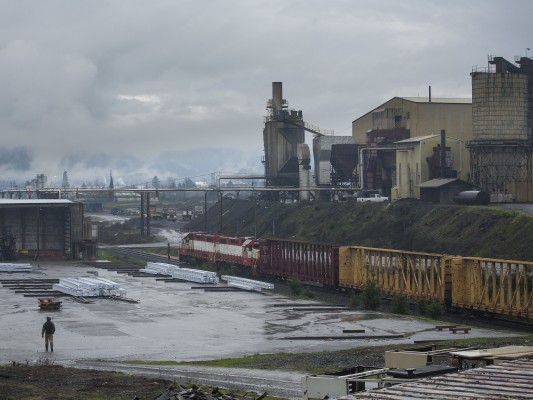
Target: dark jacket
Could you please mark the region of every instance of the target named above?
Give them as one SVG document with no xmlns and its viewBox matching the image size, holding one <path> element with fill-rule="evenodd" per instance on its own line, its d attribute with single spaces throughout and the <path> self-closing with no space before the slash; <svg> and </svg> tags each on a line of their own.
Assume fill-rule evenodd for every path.
<svg viewBox="0 0 533 400">
<path fill-rule="evenodd" d="M 42 335 L 47 334 L 54 334 L 55 332 L 55 326 L 52 321 L 47 321 L 43 324 L 42 331 Z"/>
</svg>

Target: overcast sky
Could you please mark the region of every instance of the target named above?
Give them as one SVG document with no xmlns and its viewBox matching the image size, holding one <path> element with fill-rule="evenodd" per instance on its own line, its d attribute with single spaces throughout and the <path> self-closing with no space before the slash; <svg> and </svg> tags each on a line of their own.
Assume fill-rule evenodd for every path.
<svg viewBox="0 0 533 400">
<path fill-rule="evenodd" d="M 394 96 L 426 96 L 431 84 L 433 97 L 471 97 L 470 73 L 473 66 L 486 67 L 488 54 L 502 56 L 513 62 L 515 55 L 525 56 L 528 47 L 533 48 L 533 0 L 438 0 L 367 1 L 349 0 L 142 0 L 0 0 L 0 129 L 2 140 L 0 151 L 0 180 L 29 180 L 41 172 L 60 183 L 65 170 L 72 182 L 101 180 L 106 182 L 112 169 L 115 182 L 140 183 L 156 175 L 160 179 L 193 177 L 214 172 L 262 172 L 262 132 L 267 100 L 271 98 L 273 81 L 283 81 L 283 95 L 292 109 L 302 110 L 306 122 L 335 131 L 335 135 L 351 135 L 351 122 Z"/>
</svg>

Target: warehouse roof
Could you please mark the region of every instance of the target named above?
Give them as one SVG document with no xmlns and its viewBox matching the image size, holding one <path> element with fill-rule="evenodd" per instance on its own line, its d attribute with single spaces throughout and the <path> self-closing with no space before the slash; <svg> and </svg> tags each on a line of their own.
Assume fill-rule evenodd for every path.
<svg viewBox="0 0 533 400">
<path fill-rule="evenodd" d="M 71 202 L 73 201 L 62 199 L 0 199 L 0 207 L 4 208 L 25 207 L 32 207 L 39 206 L 44 207 L 65 206 L 69 206 L 75 203 Z"/>
<path fill-rule="evenodd" d="M 432 179 L 428 181 L 422 183 L 418 185 L 419 187 L 424 188 L 436 188 L 444 186 L 448 184 L 460 180 L 457 178 L 435 178 L 437 179 Z"/>
<path fill-rule="evenodd" d="M 430 102 L 429 97 L 406 97 L 396 96 L 382 104 L 352 121 L 353 122 L 357 121 L 368 115 L 378 111 L 386 109 L 386 104 L 396 99 L 408 102 L 422 104 L 420 103 L 429 104 L 440 104 L 459 105 L 457 106 L 466 105 L 472 105 L 472 98 L 438 98 L 432 97 Z"/>
<path fill-rule="evenodd" d="M 371 390 L 341 397 L 348 400 L 365 399 L 379 399 L 383 400 L 392 399 L 408 399 L 412 400 L 419 399 L 463 399 L 467 398 L 474 399 L 532 399 L 531 389 L 533 385 L 533 359 L 521 359 L 513 361 L 467 370 L 456 373 L 439 376 L 402 384 L 379 390 Z"/>
<path fill-rule="evenodd" d="M 455 104 L 472 104 L 472 98 L 438 98 L 432 97 L 430 102 L 429 97 L 398 97 L 404 100 L 419 103 L 441 103 L 450 104 L 448 103 Z"/>
</svg>

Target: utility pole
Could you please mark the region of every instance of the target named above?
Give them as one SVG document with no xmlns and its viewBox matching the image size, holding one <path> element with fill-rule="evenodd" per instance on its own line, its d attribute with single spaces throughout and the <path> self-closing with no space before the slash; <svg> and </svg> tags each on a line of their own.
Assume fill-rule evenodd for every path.
<svg viewBox="0 0 533 400">
<path fill-rule="evenodd" d="M 144 194 L 145 193 L 141 192 L 141 201 L 140 208 L 141 230 L 141 237 L 144 236 Z"/>
<path fill-rule="evenodd" d="M 223 232 L 222 227 L 223 229 L 223 224 L 222 220 L 223 214 L 223 206 L 222 202 L 223 196 L 222 198 L 222 193 L 223 192 L 219 191 L 219 197 L 220 221 L 220 228 L 219 230 L 221 234 Z"/>
<path fill-rule="evenodd" d="M 204 231 L 207 232 L 207 191 L 204 191 Z"/>
<path fill-rule="evenodd" d="M 276 207 L 276 202 L 273 203 L 272 221 L 272 236 L 274 239 L 275 235 L 275 223 L 276 215 L 275 217 Z"/>
</svg>

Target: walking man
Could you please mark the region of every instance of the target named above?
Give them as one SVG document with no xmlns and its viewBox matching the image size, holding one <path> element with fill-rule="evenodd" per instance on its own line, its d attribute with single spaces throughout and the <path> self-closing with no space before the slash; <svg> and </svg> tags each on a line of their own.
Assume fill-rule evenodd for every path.
<svg viewBox="0 0 533 400">
<path fill-rule="evenodd" d="M 53 335 L 55 332 L 55 326 L 53 322 L 51 322 L 51 317 L 47 317 L 47 321 L 43 324 L 42 331 L 42 335 L 45 339 L 45 348 L 47 352 L 50 344 L 50 349 L 52 353 L 53 351 Z"/>
</svg>

